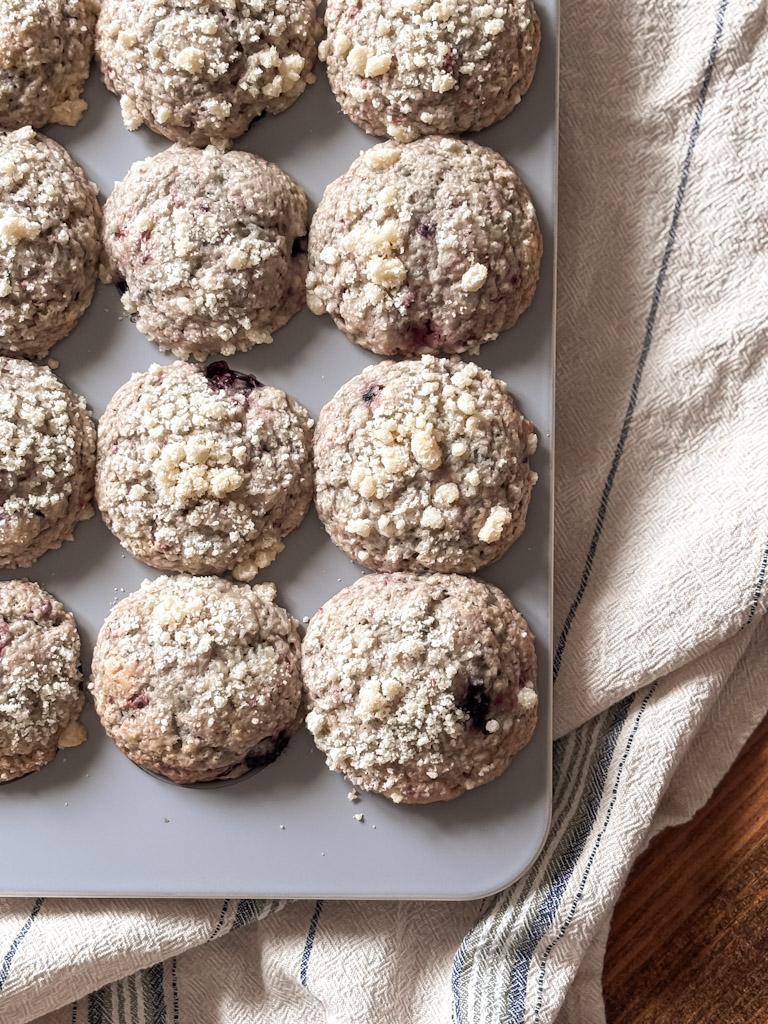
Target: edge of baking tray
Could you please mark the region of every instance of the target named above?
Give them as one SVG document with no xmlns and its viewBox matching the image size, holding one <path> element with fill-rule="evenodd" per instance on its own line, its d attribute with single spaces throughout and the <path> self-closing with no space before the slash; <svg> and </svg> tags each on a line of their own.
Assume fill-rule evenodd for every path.
<svg viewBox="0 0 768 1024">
<path fill-rule="evenodd" d="M 548 607 L 549 613 L 548 652 L 542 675 L 550 692 L 546 712 L 539 720 L 538 728 L 545 730 L 547 737 L 546 787 L 548 798 L 546 819 L 530 858 L 522 866 L 517 865 L 512 873 L 504 877 L 488 880 L 478 889 L 450 893 L 401 890 L 396 896 L 391 893 L 372 893 L 348 895 L 293 888 L 289 893 L 279 891 L 269 892 L 249 890 L 224 891 L 213 887 L 204 892 L 187 890 L 131 892 L 130 898 L 163 899 L 187 898 L 208 899 L 234 899 L 295 900 L 300 899 L 355 900 L 413 900 L 454 902 L 479 899 L 494 895 L 515 882 L 527 872 L 540 856 L 549 834 L 552 816 L 552 787 L 553 651 L 554 629 L 553 610 L 554 572 L 554 510 L 556 447 L 556 347 L 558 216 L 559 195 L 558 182 L 560 91 L 560 2 L 555 4 L 554 46 L 555 84 L 553 168 L 552 281 L 553 288 L 550 339 L 552 361 L 550 454 L 549 551 Z M 93 893 L 86 890 L 36 889 L 33 896 L 100 899 L 126 898 L 126 893 L 118 891 Z M 0 896 L 21 897 L 25 896 L 18 891 L 6 892 L 0 879 Z"/>
</svg>

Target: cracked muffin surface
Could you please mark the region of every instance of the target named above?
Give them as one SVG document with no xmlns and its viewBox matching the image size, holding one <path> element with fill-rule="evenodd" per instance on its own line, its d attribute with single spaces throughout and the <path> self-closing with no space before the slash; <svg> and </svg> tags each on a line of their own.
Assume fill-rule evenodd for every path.
<svg viewBox="0 0 768 1024">
<path fill-rule="evenodd" d="M 212 577 L 193 577 L 182 575 L 148 581 L 114 607 L 102 627 L 94 652 L 92 690 L 98 715 L 108 735 L 135 764 L 182 784 L 233 778 L 270 763 L 283 751 L 303 718 L 300 672 L 300 644 L 294 619 L 275 602 L 276 590 L 272 583 L 253 587 Z"/>
<path fill-rule="evenodd" d="M 154 568 L 201 574 L 231 572 L 236 579 L 250 580 L 284 548 L 283 538 L 300 524 L 308 508 L 312 495 L 311 423 L 304 409 L 281 390 L 261 384 L 254 376 L 233 371 L 222 361 L 204 367 L 178 362 L 136 374 L 114 394 L 100 420 L 98 434 L 96 500 L 106 524 L 129 552 Z"/>
<path fill-rule="evenodd" d="M 465 140 L 432 137 L 405 145 L 384 142 L 364 152 L 345 174 L 327 186 L 310 227 L 307 305 L 317 315 L 328 312 L 351 341 L 380 354 L 460 353 L 492 340 L 513 326 L 534 299 L 542 253 L 542 236 L 528 189 L 507 162 L 493 150 Z"/>
<path fill-rule="evenodd" d="M 377 792 L 399 803 L 423 803 L 452 799 L 499 776 L 531 738 L 537 720 L 536 663 L 533 637 L 526 623 L 501 591 L 478 580 L 443 574 L 425 576 L 397 573 L 365 576 L 330 600 L 312 617 L 303 643 L 302 668 L 308 703 L 307 724 L 329 767 L 363 789 Z"/>
</svg>

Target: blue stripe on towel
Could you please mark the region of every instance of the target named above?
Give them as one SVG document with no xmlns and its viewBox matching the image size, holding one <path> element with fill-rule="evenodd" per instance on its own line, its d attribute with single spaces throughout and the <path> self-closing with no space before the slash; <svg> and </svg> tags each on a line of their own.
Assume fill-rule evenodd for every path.
<svg viewBox="0 0 768 1024">
<path fill-rule="evenodd" d="M 323 901 L 319 900 L 316 904 L 310 923 L 306 940 L 300 964 L 300 982 L 303 987 L 307 987 L 308 968 L 317 928 L 319 917 L 322 911 Z"/>
<path fill-rule="evenodd" d="M 644 370 L 653 339 L 655 324 L 671 255 L 675 244 L 678 225 L 689 179 L 693 156 L 701 125 L 703 112 L 721 41 L 725 15 L 729 0 L 720 0 L 716 21 L 716 29 L 695 110 L 694 122 L 689 138 L 681 175 L 678 185 L 674 210 L 665 248 L 657 278 L 640 355 L 630 393 L 629 401 L 611 466 L 602 494 L 595 527 L 578 589 L 564 622 L 553 661 L 553 679 L 557 679 L 569 633 L 588 584 L 606 516 L 608 504 L 634 415 Z"/>
<path fill-rule="evenodd" d="M 453 1013 L 456 1021 L 465 1019 L 461 1004 L 461 982 L 466 974 L 465 960 L 471 960 L 470 968 L 477 967 L 481 975 L 481 985 L 492 984 L 501 969 L 515 971 L 515 964 L 507 962 L 506 949 L 524 940 L 527 931 L 529 935 L 549 897 L 548 880 L 555 874 L 573 836 L 580 836 L 583 830 L 580 815 L 571 829 L 569 813 L 582 781 L 595 766 L 604 763 L 604 756 L 594 757 L 595 751 L 600 745 L 605 753 L 607 743 L 611 751 L 615 746 L 632 697 L 586 723 L 578 730 L 573 748 L 567 756 L 569 738 L 560 739 L 554 746 L 554 789 L 561 792 L 561 802 L 555 806 L 550 837 L 556 836 L 565 821 L 570 826 L 560 839 L 555 850 L 545 849 L 525 878 L 497 899 L 497 905 L 489 910 L 488 916 L 497 920 L 496 937 L 481 942 L 471 931 L 465 938 L 454 961 L 453 976 Z M 539 892 L 530 893 L 536 872 L 549 860 Z M 565 776 L 575 776 L 575 784 L 569 788 L 559 785 Z M 489 974 L 485 972 L 485 964 L 495 956 L 498 962 L 491 964 Z M 510 977 L 504 988 L 514 988 L 514 977 Z M 534 941 L 530 946 L 529 961 L 536 946 Z M 466 975 L 467 985 L 472 988 L 472 976 Z M 531 922 L 525 920 L 536 914 Z"/>
<path fill-rule="evenodd" d="M 567 916 L 553 940 L 546 948 L 540 965 L 538 981 L 538 997 L 535 1009 L 534 1021 L 538 1024 L 543 997 L 545 971 L 551 952 L 563 936 L 572 922 L 584 893 L 587 881 L 602 841 L 611 819 L 624 769 L 642 718 L 658 686 L 658 682 L 654 682 L 643 699 L 617 768 L 616 778 L 611 793 L 611 798 L 601 827 L 595 839 L 576 894 L 573 899 Z"/>
<path fill-rule="evenodd" d="M 171 984 L 172 992 L 173 1014 L 173 1024 L 179 1024 L 179 996 L 177 974 L 177 958 L 173 957 L 171 961 Z"/>
<path fill-rule="evenodd" d="M 749 607 L 748 616 L 743 628 L 747 628 L 752 622 L 760 601 L 764 586 L 768 569 L 768 543 L 763 552 L 757 581 Z"/>
<path fill-rule="evenodd" d="M 9 975 L 12 963 L 32 925 L 44 902 L 43 898 L 37 898 L 27 919 L 17 935 L 12 942 L 0 966 L 0 991 L 1 993 Z"/>
<path fill-rule="evenodd" d="M 127 1024 L 126 1015 L 126 986 L 125 979 L 121 979 L 116 984 L 117 1019 L 117 1024 Z"/>
<path fill-rule="evenodd" d="M 166 1024 L 166 1011 L 164 995 L 164 964 L 161 962 L 141 972 L 141 976 L 144 999 L 144 1024 Z"/>
<path fill-rule="evenodd" d="M 223 903 L 217 925 L 211 935 L 209 941 L 211 941 L 216 938 L 221 930 L 229 906 L 230 900 L 226 898 Z"/>
<path fill-rule="evenodd" d="M 108 1007 L 108 1000 L 111 1004 L 111 986 L 105 986 L 88 995 L 87 1000 L 87 1018 L 88 1024 L 110 1024 L 112 1015 Z"/>
<path fill-rule="evenodd" d="M 234 931 L 247 925 L 255 918 L 261 920 L 285 906 L 286 901 L 270 899 L 239 899 L 233 923 L 229 931 Z"/>
<path fill-rule="evenodd" d="M 138 998 L 135 975 L 130 975 L 127 979 L 127 984 L 129 997 L 130 1011 L 130 1024 L 140 1024 L 139 1019 L 139 1015 Z"/>
<path fill-rule="evenodd" d="M 251 899 L 239 900 L 232 927 L 229 931 L 234 931 L 247 925 L 253 918 L 257 912 L 259 901 Z"/>
<path fill-rule="evenodd" d="M 598 752 L 586 765 L 587 783 L 570 827 L 555 851 L 550 852 L 549 884 L 543 895 L 541 908 L 533 925 L 529 928 L 516 954 L 508 1001 L 509 1022 L 523 1022 L 528 973 L 534 951 L 550 926 L 560 906 L 564 894 L 596 821 L 617 744 L 634 699 L 631 695 L 606 712 L 606 730 L 601 734 Z"/>
</svg>

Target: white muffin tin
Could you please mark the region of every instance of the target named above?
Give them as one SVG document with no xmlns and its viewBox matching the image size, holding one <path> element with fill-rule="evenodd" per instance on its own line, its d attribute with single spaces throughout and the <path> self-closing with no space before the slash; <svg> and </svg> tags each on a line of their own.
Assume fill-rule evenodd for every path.
<svg viewBox="0 0 768 1024">
<path fill-rule="evenodd" d="M 552 446 L 557 115 L 557 0 L 538 0 L 544 38 L 536 78 L 528 95 L 510 118 L 475 137 L 500 152 L 519 170 L 530 189 L 541 221 L 545 247 L 541 279 L 534 303 L 512 331 L 482 348 L 475 360 L 507 381 L 522 410 L 537 426 L 541 443 L 532 463 L 539 474 L 524 534 L 502 560 L 479 575 L 504 589 L 538 636 L 540 715 L 534 738 L 501 778 L 444 805 L 397 806 L 370 794 L 354 805 L 347 798 L 349 783 L 328 771 L 305 729 L 275 764 L 238 782 L 182 789 L 139 770 L 107 740 L 89 701 L 84 716 L 89 738 L 81 747 L 60 752 L 44 770 L 0 787 L 0 892 L 10 894 L 466 899 L 497 891 L 523 872 L 537 855 L 549 826 L 551 773 Z M 305 187 L 313 210 L 327 184 L 346 170 L 361 150 L 375 143 L 340 114 L 319 63 L 318 80 L 287 113 L 259 121 L 236 145 L 274 161 Z M 83 666 L 87 679 L 95 635 L 114 602 L 156 573 L 124 553 L 98 516 L 77 528 L 74 540 L 21 572 L 0 571 L 0 579 L 26 576 L 39 582 L 74 612 L 83 641 Z M 290 392 L 316 416 L 340 385 L 377 358 L 346 341 L 328 317 L 318 319 L 305 310 L 277 333 L 273 344 L 230 359 L 231 365 Z M 74 333 L 53 349 L 61 377 L 100 415 L 113 392 L 134 372 L 170 359 L 139 333 L 122 310 L 116 288 L 99 285 L 93 304 Z M 130 134 L 122 125 L 117 98 L 107 93 L 94 69 L 85 92 L 90 107 L 79 126 L 48 130 L 82 165 L 105 197 L 134 161 L 164 149 L 169 143 L 145 129 Z M 278 600 L 299 619 L 311 616 L 321 604 L 362 572 L 330 543 L 312 510 L 300 529 L 287 539 L 286 550 L 257 579 L 277 583 Z"/>
</svg>

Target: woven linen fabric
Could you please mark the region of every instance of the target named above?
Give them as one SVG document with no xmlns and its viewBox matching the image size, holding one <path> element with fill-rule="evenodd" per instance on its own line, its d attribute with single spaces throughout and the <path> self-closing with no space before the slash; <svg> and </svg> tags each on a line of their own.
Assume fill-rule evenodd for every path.
<svg viewBox="0 0 768 1024">
<path fill-rule="evenodd" d="M 482 902 L 451 904 L 165 900 L 0 899 L 0 1022 L 11 1024 L 251 1024 L 256 1021 L 332 1024 L 499 1024 L 503 1022 L 595 1024 L 604 1019 L 600 982 L 610 916 L 632 862 L 658 828 L 687 819 L 706 798 L 768 708 L 768 686 L 760 659 L 768 640 L 764 581 L 768 564 L 768 137 L 768 4 L 763 0 L 563 0 L 557 435 L 556 643 L 554 811 L 550 838 L 533 868 L 511 888 Z"/>
</svg>

